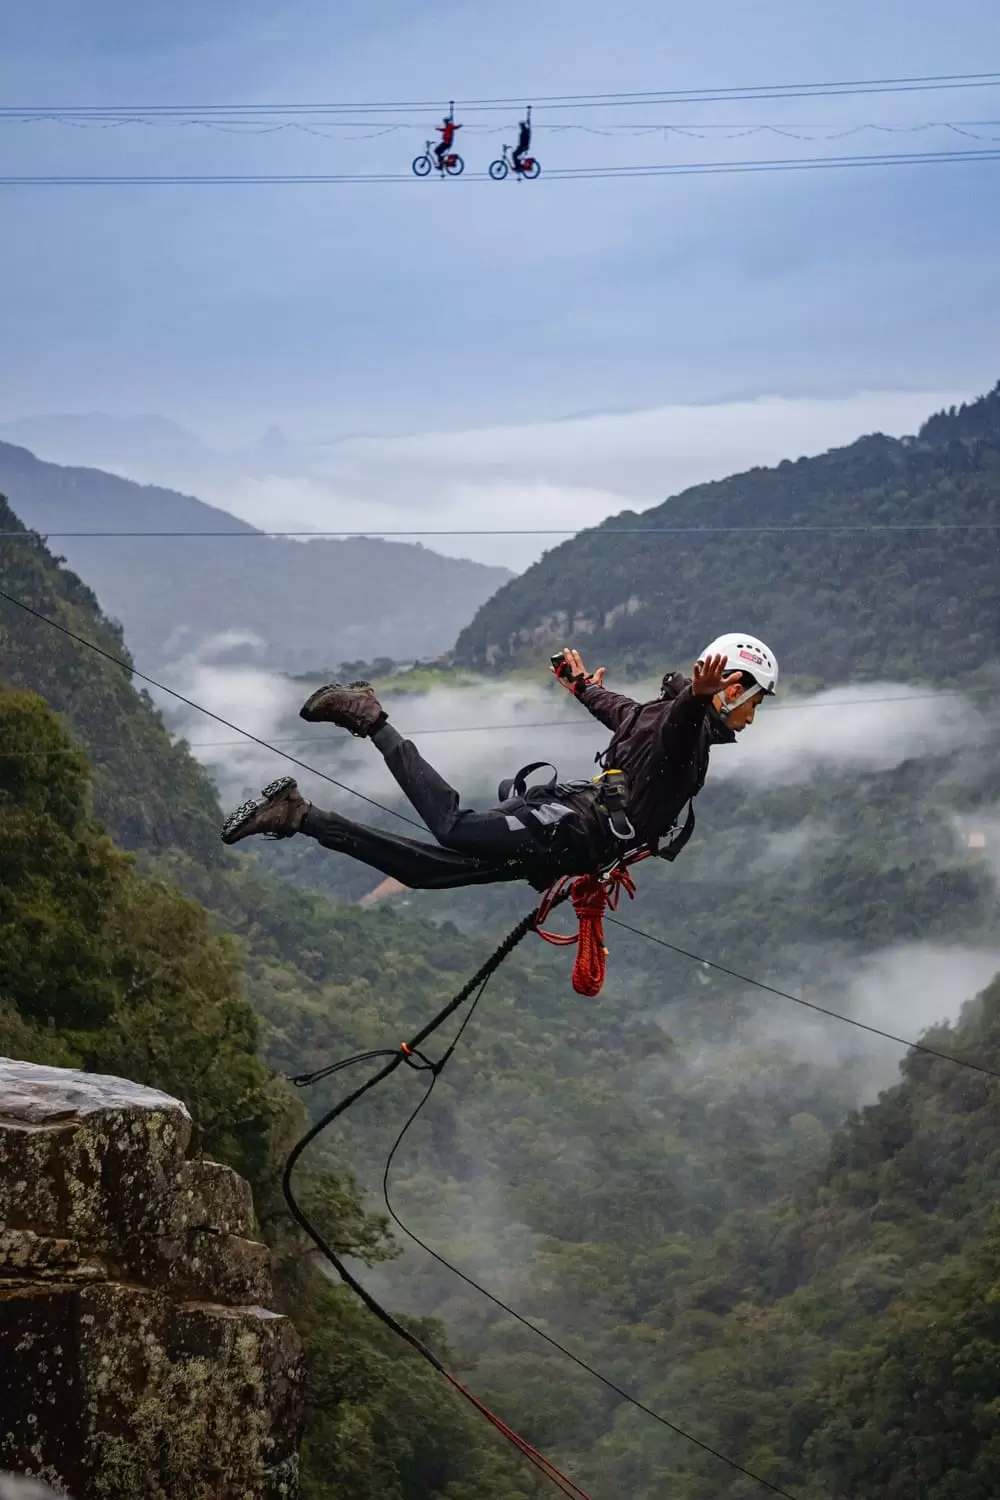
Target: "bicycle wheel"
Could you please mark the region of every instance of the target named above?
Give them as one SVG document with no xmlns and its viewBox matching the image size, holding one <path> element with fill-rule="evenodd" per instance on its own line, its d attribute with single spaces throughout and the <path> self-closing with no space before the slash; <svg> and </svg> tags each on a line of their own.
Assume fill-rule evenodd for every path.
<svg viewBox="0 0 1000 1500">
<path fill-rule="evenodd" d="M 461 156 L 455 155 L 448 160 L 446 168 L 448 174 L 458 176 L 464 171 L 464 161 Z"/>
<path fill-rule="evenodd" d="M 413 172 L 419 177 L 424 177 L 430 174 L 433 165 L 429 155 L 423 154 L 413 159 L 412 166 Z"/>
<path fill-rule="evenodd" d="M 488 170 L 490 176 L 493 180 L 498 181 L 503 180 L 508 174 L 509 169 L 506 161 L 501 158 L 490 163 Z"/>
<path fill-rule="evenodd" d="M 540 164 L 536 159 L 532 159 L 529 166 L 527 163 L 522 169 L 522 173 L 525 178 L 534 179 L 538 177 L 540 173 Z"/>
</svg>

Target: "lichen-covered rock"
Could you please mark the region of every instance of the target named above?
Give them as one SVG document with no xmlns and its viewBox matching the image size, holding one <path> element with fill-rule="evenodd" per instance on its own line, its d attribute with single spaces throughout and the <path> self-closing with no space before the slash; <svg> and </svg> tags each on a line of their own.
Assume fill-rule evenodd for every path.
<svg viewBox="0 0 1000 1500">
<path fill-rule="evenodd" d="M 94 1500 L 275 1500 L 297 1494 L 296 1456 L 300 1415 L 301 1351 L 288 1320 L 265 1309 L 271 1293 L 267 1249 L 252 1239 L 254 1221 L 249 1186 L 223 1165 L 185 1160 L 191 1122 L 182 1105 L 165 1095 L 119 1080 L 0 1060 L 0 1465 Z"/>
<path fill-rule="evenodd" d="M 83 1259 L 78 1244 L 71 1240 L 39 1235 L 29 1230 L 0 1229 L 0 1276 L 30 1274 L 40 1277 L 51 1275 L 81 1277 L 99 1277 L 103 1274 L 101 1266 Z"/>
<path fill-rule="evenodd" d="M 256 1229 L 252 1196 L 249 1184 L 229 1167 L 210 1161 L 198 1160 L 185 1162 L 179 1175 L 173 1205 L 175 1214 L 174 1227 L 178 1230 L 212 1227 L 213 1231 L 245 1237 L 251 1237 Z"/>
</svg>

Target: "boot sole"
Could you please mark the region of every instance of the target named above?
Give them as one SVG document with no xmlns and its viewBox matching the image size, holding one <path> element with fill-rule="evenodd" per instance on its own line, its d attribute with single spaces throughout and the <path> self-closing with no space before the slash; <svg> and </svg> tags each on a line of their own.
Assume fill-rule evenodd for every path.
<svg viewBox="0 0 1000 1500">
<path fill-rule="evenodd" d="M 310 695 L 299 710 L 299 717 L 310 722 L 323 722 L 322 718 L 315 718 L 314 713 L 315 706 L 330 690 L 330 686 L 324 686 Z"/>
<path fill-rule="evenodd" d="M 369 684 L 363 683 L 355 683 L 349 685 L 333 684 L 327 685 L 315 691 L 306 701 L 299 710 L 299 716 L 308 722 L 326 722 L 345 729 L 357 737 L 365 737 L 368 732 L 347 721 L 347 716 L 341 711 L 324 708 L 321 701 L 332 692 L 347 692 L 366 688 L 374 698 L 374 693 Z"/>
<path fill-rule="evenodd" d="M 272 802 L 296 785 L 295 779 L 287 776 L 275 780 L 263 788 L 261 794 L 239 806 L 224 822 L 221 832 L 222 843 L 233 844 L 241 838 L 249 835 L 240 830 Z"/>
</svg>

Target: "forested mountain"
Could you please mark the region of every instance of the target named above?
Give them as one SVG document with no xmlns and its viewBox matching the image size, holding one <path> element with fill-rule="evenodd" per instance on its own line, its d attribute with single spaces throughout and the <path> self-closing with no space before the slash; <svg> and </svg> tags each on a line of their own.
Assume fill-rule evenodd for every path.
<svg viewBox="0 0 1000 1500">
<path fill-rule="evenodd" d="M 695 652 L 725 629 L 750 628 L 797 674 L 827 683 L 876 677 L 890 661 L 895 672 L 940 683 L 965 672 L 986 652 L 991 623 L 1000 617 L 1000 528 L 1000 495 L 1000 385 L 976 403 L 932 417 L 916 436 L 899 440 L 873 434 L 841 449 L 695 487 L 639 515 L 625 512 L 557 547 L 486 602 L 456 643 L 459 661 L 500 670 L 542 658 L 567 643 L 640 676 L 690 662 Z"/>
<path fill-rule="evenodd" d="M 896 698 L 881 704 L 794 699 L 754 726 L 764 754 L 713 764 L 694 841 L 676 867 L 640 867 L 638 902 L 619 915 L 681 953 L 609 926 L 610 980 L 598 1001 L 573 995 L 565 952 L 525 946 L 502 968 L 393 1168 L 395 1205 L 423 1238 L 645 1404 L 800 1499 L 987 1500 L 996 1463 L 992 1408 L 1000 1398 L 1000 1332 L 993 1314 L 1000 1129 L 995 1080 L 852 1030 L 685 956 L 690 953 L 905 1037 L 950 1014 L 998 970 L 996 837 L 1000 834 L 999 726 L 989 694 Z M 280 1208 L 276 1179 L 301 1107 L 263 1065 L 296 1074 L 408 1033 L 454 992 L 531 900 L 525 889 L 408 898 L 397 909 L 340 907 L 309 885 L 349 894 L 336 861 L 307 845 L 218 853 L 213 789 L 119 670 L 0 599 L 5 692 L 0 692 L 0 1048 L 28 1057 L 112 1068 L 186 1098 L 208 1148 L 253 1177 L 261 1220 L 280 1257 L 282 1295 L 307 1337 L 310 1365 L 306 1500 L 523 1500 L 542 1492 L 348 1296 L 311 1275 Z M 361 1273 L 393 1305 L 444 1324 L 474 1388 L 601 1500 L 746 1500 L 761 1487 L 641 1414 L 411 1247 L 392 1260 L 377 1197 L 386 1152 L 425 1085 L 409 1073 L 314 1150 L 307 1192 L 336 1239 L 372 1265 Z M 3 589 L 118 655 L 123 645 L 87 590 L 34 540 L 2 541 Z M 934 1026 L 931 1045 L 1000 1071 L 1000 989 L 991 984 L 955 1026 Z M 132 868 L 93 822 L 81 749 L 94 758 L 95 805 L 139 860 Z M 371 748 L 348 743 L 323 765 L 353 781 Z M 496 779 L 490 750 L 467 751 L 473 791 Z M 329 1083 L 300 1096 L 316 1114 L 338 1094 Z M 364 1199 L 343 1173 L 356 1166 Z M 26 690 L 40 689 L 62 722 Z"/>
<path fill-rule="evenodd" d="M 56 566 L 46 546 L 30 533 L 0 495 L 0 553 L 0 587 L 35 614 L 0 596 L 0 685 L 39 691 L 70 727 L 93 767 L 95 809 L 117 840 L 126 847 L 155 849 L 178 846 L 209 863 L 218 863 L 217 806 L 211 782 L 183 749 L 175 748 L 147 695 L 135 691 L 127 674 L 64 632 L 73 632 L 113 656 L 130 660 L 120 627 L 102 615 L 95 596 L 74 573 Z M 59 630 L 36 615 L 55 620 Z"/>
<path fill-rule="evenodd" d="M 38 460 L 25 449 L 0 442 L 0 488 L 23 523 L 41 534 L 87 531 L 224 532 L 227 536 L 144 539 L 140 537 L 58 537 L 53 545 L 98 594 L 107 613 L 124 624 L 131 650 L 147 666 L 174 659 L 222 638 L 230 657 L 242 650 L 262 663 L 289 670 L 337 666 L 342 661 L 387 656 L 405 660 L 444 653 L 478 606 L 511 575 L 507 570 L 442 556 L 420 545 L 361 537 L 304 543 L 265 536 L 234 516 L 175 491 L 143 485 L 95 469 L 68 468 Z"/>
</svg>

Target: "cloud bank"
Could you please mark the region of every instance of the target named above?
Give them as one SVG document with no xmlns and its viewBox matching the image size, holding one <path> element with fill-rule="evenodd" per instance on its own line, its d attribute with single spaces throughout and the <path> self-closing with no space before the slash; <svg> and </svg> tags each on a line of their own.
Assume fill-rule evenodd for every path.
<svg viewBox="0 0 1000 1500">
<path fill-rule="evenodd" d="M 564 536 L 628 509 L 642 510 L 690 486 L 786 458 L 813 455 L 877 430 L 896 437 L 915 430 L 931 411 L 965 398 L 954 391 L 874 391 L 830 399 L 765 398 L 714 405 L 673 405 L 644 410 L 582 414 L 562 420 L 293 446 L 283 454 L 282 470 L 206 481 L 204 497 L 263 528 L 414 530 L 553 528 L 552 535 L 512 537 L 432 536 L 424 543 L 448 554 L 523 569 Z"/>
</svg>

